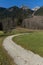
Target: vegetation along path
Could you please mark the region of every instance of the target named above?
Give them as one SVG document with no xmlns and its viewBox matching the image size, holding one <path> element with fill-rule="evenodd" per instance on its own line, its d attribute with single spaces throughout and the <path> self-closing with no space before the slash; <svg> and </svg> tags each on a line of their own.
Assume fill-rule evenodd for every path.
<svg viewBox="0 0 43 65">
<path fill-rule="evenodd" d="M 43 65 L 43 58 L 36 54 L 35 54 L 32 52 L 28 50 L 26 50 L 12 41 L 12 38 L 16 36 L 23 35 L 21 34 L 17 34 L 15 35 L 9 36 L 4 40 L 3 45 L 6 50 L 7 52 L 8 50 L 8 54 L 13 58 L 15 63 L 18 65 Z"/>
</svg>

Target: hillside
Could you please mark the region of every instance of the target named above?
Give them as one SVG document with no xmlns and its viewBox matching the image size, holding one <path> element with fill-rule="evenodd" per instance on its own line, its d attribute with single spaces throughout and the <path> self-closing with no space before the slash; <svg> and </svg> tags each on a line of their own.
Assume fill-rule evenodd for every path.
<svg viewBox="0 0 43 65">
<path fill-rule="evenodd" d="M 1 19 L 4 15 L 4 11 L 5 13 L 6 8 L 0 7 L 0 17 Z"/>
<path fill-rule="evenodd" d="M 5 18 L 10 16 L 10 13 L 8 9 L 1 7 L 0 8 L 0 18 Z"/>
<path fill-rule="evenodd" d="M 35 13 L 34 15 L 43 16 L 43 7 L 40 7 Z"/>
</svg>

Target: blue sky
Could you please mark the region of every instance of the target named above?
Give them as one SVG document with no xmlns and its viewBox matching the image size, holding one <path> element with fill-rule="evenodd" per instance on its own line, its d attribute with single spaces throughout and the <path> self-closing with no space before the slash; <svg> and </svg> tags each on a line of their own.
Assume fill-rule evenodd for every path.
<svg viewBox="0 0 43 65">
<path fill-rule="evenodd" d="M 43 6 L 43 0 L 0 0 L 0 7 L 6 7 L 7 8 L 13 6 L 19 6 L 20 7 L 22 5 L 28 6 L 29 8 L 33 8 L 37 6 Z"/>
</svg>

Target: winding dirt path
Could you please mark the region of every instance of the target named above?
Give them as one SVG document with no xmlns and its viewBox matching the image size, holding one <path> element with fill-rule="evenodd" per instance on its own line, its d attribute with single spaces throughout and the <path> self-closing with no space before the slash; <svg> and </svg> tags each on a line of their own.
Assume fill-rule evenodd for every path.
<svg viewBox="0 0 43 65">
<path fill-rule="evenodd" d="M 3 45 L 6 50 L 10 56 L 14 59 L 14 62 L 18 65 L 43 65 L 43 58 L 38 55 L 33 53 L 33 52 L 26 50 L 12 41 L 12 38 L 19 35 L 23 35 L 21 34 L 17 34 L 15 35 L 9 36 L 4 40 Z"/>
</svg>

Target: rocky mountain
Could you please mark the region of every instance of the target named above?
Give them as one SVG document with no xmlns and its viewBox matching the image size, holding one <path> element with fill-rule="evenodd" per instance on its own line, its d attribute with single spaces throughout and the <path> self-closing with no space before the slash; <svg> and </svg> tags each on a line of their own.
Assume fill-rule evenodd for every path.
<svg viewBox="0 0 43 65">
<path fill-rule="evenodd" d="M 31 10 L 36 11 L 41 7 L 38 6 L 36 7 Z"/>
<path fill-rule="evenodd" d="M 22 18 L 28 17 L 34 12 L 30 9 L 26 9 L 20 8 L 16 6 L 14 6 L 7 9 L 7 8 L 0 7 L 0 17 L 13 17 L 17 18 L 21 17 Z"/>
<path fill-rule="evenodd" d="M 42 16 L 43 16 L 43 6 L 39 8 L 35 13 L 35 15 Z"/>
</svg>

